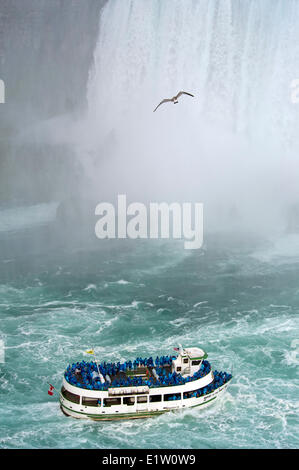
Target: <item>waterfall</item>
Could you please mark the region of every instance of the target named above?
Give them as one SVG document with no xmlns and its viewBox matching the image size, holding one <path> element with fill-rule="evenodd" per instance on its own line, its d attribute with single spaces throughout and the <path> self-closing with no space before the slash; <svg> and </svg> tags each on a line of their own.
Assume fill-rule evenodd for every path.
<svg viewBox="0 0 299 470">
<path fill-rule="evenodd" d="M 166 186 L 166 192 L 177 177 L 181 178 L 181 187 L 212 187 L 218 198 L 220 186 L 223 195 L 238 179 L 240 190 L 259 174 L 262 182 L 270 178 L 272 185 L 268 195 L 271 199 L 279 184 L 285 184 L 289 177 L 288 169 L 280 169 L 286 155 L 294 155 L 299 146 L 299 106 L 291 102 L 291 81 L 299 77 L 299 1 L 292 0 L 109 0 L 101 13 L 98 39 L 89 76 L 87 97 L 90 127 L 97 141 L 103 144 L 112 131 L 119 139 L 118 159 L 115 160 L 121 169 L 118 181 L 123 182 L 126 177 L 127 166 L 141 175 L 143 169 L 155 178 L 157 185 Z M 172 96 L 180 90 L 185 90 L 194 94 L 196 98 L 182 97 L 178 105 L 166 104 L 153 113 L 153 109 L 163 98 Z M 223 178 L 215 177 L 215 164 L 223 173 Z M 293 166 L 292 157 L 288 157 L 289 168 Z M 250 157 L 251 163 L 240 155 Z"/>
<path fill-rule="evenodd" d="M 193 118 L 201 116 L 211 122 L 229 123 L 233 130 L 245 132 L 254 138 L 270 134 L 277 137 L 277 133 L 289 142 L 296 138 L 298 126 L 298 110 L 290 101 L 292 80 L 299 77 L 299 5 L 297 0 L 126 0 L 109 0 L 101 15 L 99 36 L 94 58 L 94 63 L 88 86 L 89 109 L 107 129 L 114 126 L 115 116 L 124 117 L 130 110 L 146 106 L 151 110 L 160 98 L 171 96 L 181 89 L 192 91 L 199 96 Z"/>
</svg>

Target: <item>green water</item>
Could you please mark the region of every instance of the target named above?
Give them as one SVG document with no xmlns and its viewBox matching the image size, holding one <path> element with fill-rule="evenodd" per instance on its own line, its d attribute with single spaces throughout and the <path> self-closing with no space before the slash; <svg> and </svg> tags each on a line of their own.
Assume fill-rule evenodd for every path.
<svg viewBox="0 0 299 470">
<path fill-rule="evenodd" d="M 299 241 L 296 237 L 269 242 L 240 234 L 206 234 L 203 250 L 185 251 L 181 241 L 100 241 L 93 238 L 85 242 L 79 237 L 66 246 L 45 227 L 13 233 L 3 232 L 1 236 L 0 276 L 0 332 L 5 344 L 5 363 L 0 364 L 0 390 L 1 414 L 0 447 L 7 448 L 298 448 L 298 385 L 296 343 L 298 332 L 299 291 L 298 287 L 299 257 L 290 256 L 286 248 Z M 209 354 L 209 359 L 215 369 L 233 372 L 234 378 L 223 399 L 206 409 L 195 408 L 146 420 L 111 422 L 81 421 L 66 417 L 60 412 L 57 396 L 49 397 L 47 381 L 60 389 L 64 369 L 68 363 L 86 358 L 84 350 L 94 347 L 99 360 L 123 360 L 136 357 L 171 353 L 179 342 L 184 346 L 202 346 Z"/>
</svg>

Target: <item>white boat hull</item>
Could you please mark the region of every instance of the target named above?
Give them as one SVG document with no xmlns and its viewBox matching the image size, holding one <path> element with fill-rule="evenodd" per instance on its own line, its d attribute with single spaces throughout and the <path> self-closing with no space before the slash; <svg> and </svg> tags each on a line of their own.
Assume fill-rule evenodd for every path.
<svg viewBox="0 0 299 470">
<path fill-rule="evenodd" d="M 61 395 L 60 396 L 60 403 L 62 411 L 66 415 L 81 419 L 104 420 L 102 421 L 112 420 L 145 418 L 157 416 L 170 411 L 174 411 L 182 409 L 198 407 L 204 408 L 215 402 L 224 392 L 228 386 L 228 382 L 210 393 L 203 396 L 183 399 L 170 402 L 163 401 L 156 403 L 136 404 L 132 406 L 130 405 L 114 405 L 105 409 L 103 406 L 84 406 L 71 402 Z"/>
</svg>

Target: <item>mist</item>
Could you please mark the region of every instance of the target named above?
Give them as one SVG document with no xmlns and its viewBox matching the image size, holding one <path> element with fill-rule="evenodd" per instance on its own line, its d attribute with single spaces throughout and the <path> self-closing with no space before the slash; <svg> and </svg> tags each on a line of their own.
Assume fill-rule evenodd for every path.
<svg viewBox="0 0 299 470">
<path fill-rule="evenodd" d="M 74 191 L 82 174 L 80 161 L 76 157 L 77 146 L 71 130 L 86 106 L 86 84 L 99 27 L 99 16 L 103 2 L 96 0 L 88 0 L 84 3 L 72 0 L 53 0 L 49 2 L 45 0 L 0 0 L 0 76 L 5 84 L 6 97 L 5 104 L 0 106 L 0 203 L 5 206 L 61 201 Z"/>
<path fill-rule="evenodd" d="M 89 230 L 94 231 L 94 208 L 100 201 L 115 202 L 117 194 L 126 194 L 129 201 L 150 202 L 203 202 L 207 230 L 243 230 L 268 235 L 286 230 L 298 203 L 298 139 L 299 107 L 291 101 L 291 83 L 298 75 L 299 51 L 299 3 L 292 0 L 213 1 L 136 1 L 40 2 L 29 0 L 20 9 L 20 2 L 2 2 L 2 34 L 5 38 L 4 57 L 1 62 L 7 90 L 7 103 L 1 107 L 1 201 L 5 204 L 35 204 L 56 201 L 66 218 L 83 219 L 88 213 Z M 194 97 L 182 96 L 176 106 L 171 103 L 164 104 L 153 114 L 154 107 L 164 98 L 171 97 L 181 90 L 193 93 Z M 25 39 L 20 50 L 19 40 L 22 33 Z"/>
<path fill-rule="evenodd" d="M 291 102 L 291 82 L 296 75 L 299 55 L 298 44 L 298 5 L 294 2 L 208 2 L 167 2 L 149 2 L 107 3 L 101 15 L 99 35 L 89 78 L 87 91 L 88 103 L 86 143 L 90 157 L 85 163 L 86 171 L 93 175 L 95 188 L 111 200 L 117 193 L 125 193 L 134 201 L 199 201 L 204 203 L 206 219 L 211 230 L 228 228 L 266 233 L 284 230 L 287 224 L 289 207 L 298 203 L 297 179 L 298 175 L 298 108 Z M 153 114 L 153 109 L 163 98 L 172 96 L 181 89 L 195 94 L 194 98 L 182 96 L 178 105 L 164 104 Z"/>
</svg>

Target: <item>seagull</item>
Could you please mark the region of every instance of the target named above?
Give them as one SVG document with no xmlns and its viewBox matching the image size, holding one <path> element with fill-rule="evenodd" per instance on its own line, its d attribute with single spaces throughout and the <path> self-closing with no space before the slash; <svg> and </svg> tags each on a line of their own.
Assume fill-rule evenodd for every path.
<svg viewBox="0 0 299 470">
<path fill-rule="evenodd" d="M 180 91 L 177 95 L 169 99 L 166 99 L 162 100 L 154 110 L 154 113 L 160 105 L 167 102 L 173 102 L 173 104 L 177 104 L 178 102 L 178 98 L 183 94 L 185 94 L 194 97 L 194 95 L 190 93 L 184 91 Z"/>
</svg>

